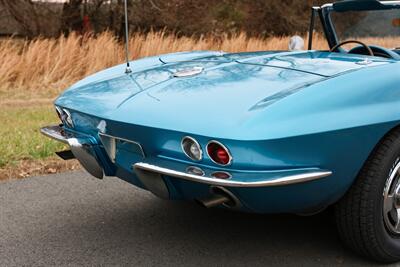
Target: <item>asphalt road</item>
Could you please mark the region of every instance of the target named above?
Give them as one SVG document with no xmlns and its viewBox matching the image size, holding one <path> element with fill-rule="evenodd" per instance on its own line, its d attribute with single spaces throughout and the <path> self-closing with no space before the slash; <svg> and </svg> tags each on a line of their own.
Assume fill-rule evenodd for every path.
<svg viewBox="0 0 400 267">
<path fill-rule="evenodd" d="M 335 231 L 330 212 L 313 217 L 303 217 L 284 215 L 256 215 L 231 212 L 218 209 L 206 210 L 192 203 L 170 202 L 160 200 L 148 193 L 115 178 L 107 178 L 101 182 L 81 172 L 71 173 L 4 182 L 0 183 L 0 266 L 7 266 L 102 265 L 162 266 L 334 266 L 370 266 L 370 262 L 365 261 L 342 248 Z"/>
</svg>

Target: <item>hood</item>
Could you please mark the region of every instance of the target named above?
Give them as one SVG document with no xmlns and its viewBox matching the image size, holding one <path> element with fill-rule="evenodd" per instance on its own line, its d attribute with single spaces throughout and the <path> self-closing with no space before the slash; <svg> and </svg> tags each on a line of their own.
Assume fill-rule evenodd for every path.
<svg viewBox="0 0 400 267">
<path fill-rule="evenodd" d="M 135 124 L 169 129 L 173 126 L 177 130 L 185 132 L 202 132 L 203 127 L 222 127 L 226 129 L 234 129 L 262 109 L 311 85 L 341 74 L 363 68 L 391 63 L 387 60 L 376 60 L 367 65 L 359 63 L 366 57 L 334 54 L 321 52 L 269 52 L 230 54 L 222 54 L 218 52 L 197 52 L 193 54 L 175 54 L 133 62 L 134 73 L 127 75 L 123 73 L 124 66 L 122 65 L 95 75 L 79 83 L 68 90 L 57 100 L 56 104 L 70 109 L 108 119 Z M 180 71 L 193 69 L 202 69 L 197 75 L 186 77 L 175 77 Z"/>
</svg>

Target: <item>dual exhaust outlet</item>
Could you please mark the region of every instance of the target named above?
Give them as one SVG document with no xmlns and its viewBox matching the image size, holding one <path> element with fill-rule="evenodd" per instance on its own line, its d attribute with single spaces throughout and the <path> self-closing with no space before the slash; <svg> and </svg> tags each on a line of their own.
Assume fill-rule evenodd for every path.
<svg viewBox="0 0 400 267">
<path fill-rule="evenodd" d="M 211 195 L 207 198 L 203 199 L 197 199 L 196 202 L 202 206 L 206 208 L 211 208 L 216 207 L 222 205 L 228 208 L 236 209 L 241 207 L 241 203 L 239 200 L 233 193 L 226 189 L 222 187 L 211 187 L 210 190 Z"/>
</svg>

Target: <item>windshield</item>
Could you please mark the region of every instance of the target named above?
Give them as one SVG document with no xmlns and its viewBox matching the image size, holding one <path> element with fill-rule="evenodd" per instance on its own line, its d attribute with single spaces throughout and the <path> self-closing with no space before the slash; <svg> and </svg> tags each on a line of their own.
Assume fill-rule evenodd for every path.
<svg viewBox="0 0 400 267">
<path fill-rule="evenodd" d="M 377 45 L 391 49 L 400 47 L 400 9 L 392 9 L 390 10 L 358 11 L 338 12 L 331 12 L 331 19 L 334 25 L 339 42 L 350 40 L 358 40 L 370 45 Z"/>
</svg>

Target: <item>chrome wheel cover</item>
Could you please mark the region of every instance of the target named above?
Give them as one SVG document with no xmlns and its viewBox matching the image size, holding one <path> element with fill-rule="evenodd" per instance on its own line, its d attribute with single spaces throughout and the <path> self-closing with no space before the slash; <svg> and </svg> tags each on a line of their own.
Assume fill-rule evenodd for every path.
<svg viewBox="0 0 400 267">
<path fill-rule="evenodd" d="M 400 163 L 398 158 L 395 164 L 390 173 L 390 175 L 386 183 L 383 194 L 383 215 L 385 224 L 388 230 L 393 234 L 400 235 Z"/>
</svg>

